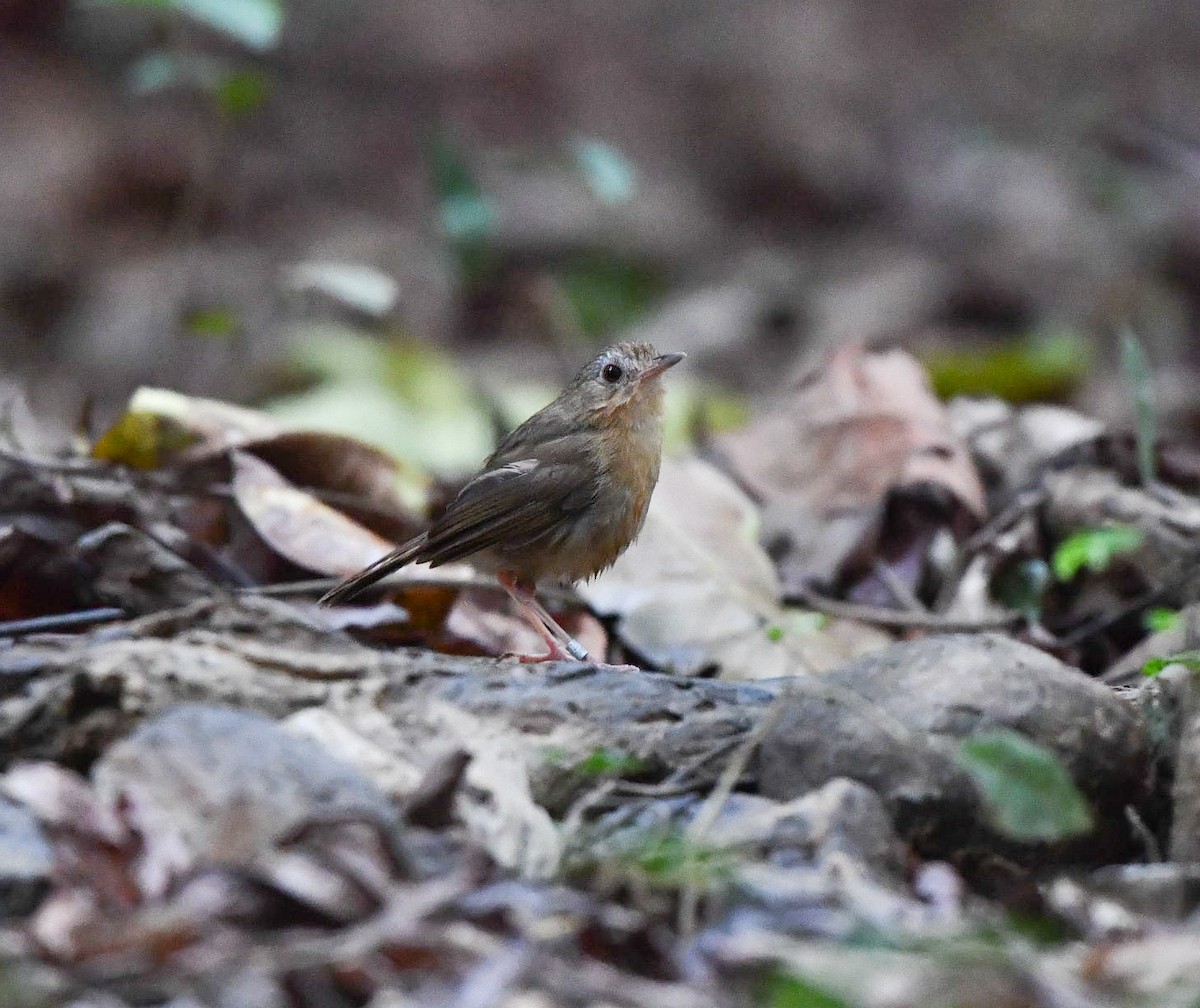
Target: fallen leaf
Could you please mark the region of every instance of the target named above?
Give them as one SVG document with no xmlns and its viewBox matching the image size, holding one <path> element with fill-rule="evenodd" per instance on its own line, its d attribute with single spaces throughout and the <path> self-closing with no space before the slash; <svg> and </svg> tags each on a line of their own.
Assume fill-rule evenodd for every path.
<svg viewBox="0 0 1200 1008">
<path fill-rule="evenodd" d="M 235 450 L 232 454 L 233 473 L 232 490 L 238 506 L 260 537 L 284 558 L 305 569 L 327 575 L 345 576 L 371 564 L 392 549 L 393 545 L 308 493 L 290 484 L 264 461 L 245 452 Z"/>
<path fill-rule="evenodd" d="M 799 383 L 782 405 L 762 415 L 743 430 L 717 440 L 739 482 L 764 505 L 764 534 L 787 586 L 871 579 L 876 559 L 895 563 L 900 577 L 912 588 L 919 582 L 925 546 L 939 528 L 948 527 L 960 537 L 977 527 L 987 513 L 982 486 L 965 444 L 952 430 L 945 410 L 933 394 L 920 364 L 903 351 L 873 352 L 851 345 L 835 351 L 821 369 Z M 915 498 L 908 507 L 895 507 L 888 515 L 888 502 L 905 496 Z"/>
<path fill-rule="evenodd" d="M 741 679 L 769 678 L 826 669 L 891 643 L 889 635 L 856 623 L 838 624 L 779 603 L 780 588 L 773 564 L 757 540 L 757 508 L 724 474 L 697 458 L 665 460 L 641 535 L 607 572 L 578 590 L 599 614 L 619 617 L 619 638 L 658 666 L 677 673 L 692 674 L 719 665 L 722 677 Z"/>
<path fill-rule="evenodd" d="M 395 540 L 406 539 L 418 531 L 419 521 L 411 509 L 403 487 L 401 467 L 390 455 L 357 439 L 343 435 L 312 431 L 288 431 L 267 439 L 246 443 L 244 450 L 265 461 L 287 481 L 305 489 L 321 491 L 325 501 L 380 534 Z M 405 474 L 404 482 L 412 483 L 412 474 Z"/>
<path fill-rule="evenodd" d="M 460 593 L 446 617 L 442 631 L 436 635 L 437 650 L 455 653 L 473 653 L 486 655 L 519 654 L 536 654 L 545 652 L 545 646 L 540 637 L 526 621 L 512 611 L 503 597 L 496 597 L 499 593 L 467 591 Z"/>
<path fill-rule="evenodd" d="M 141 387 L 132 395 L 126 412 L 93 446 L 91 454 L 95 458 L 145 469 L 156 468 L 169 461 L 202 457 L 252 440 L 270 438 L 282 432 L 283 428 L 278 421 L 262 413 L 215 400 L 190 396 L 167 389 Z"/>
</svg>

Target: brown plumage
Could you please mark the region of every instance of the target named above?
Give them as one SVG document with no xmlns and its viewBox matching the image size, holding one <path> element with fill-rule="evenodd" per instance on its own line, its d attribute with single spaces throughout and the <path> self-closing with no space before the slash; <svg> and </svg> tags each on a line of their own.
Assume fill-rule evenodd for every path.
<svg viewBox="0 0 1200 1008">
<path fill-rule="evenodd" d="M 427 562 L 432 566 L 468 558 L 475 567 L 494 573 L 549 645 L 550 654 L 524 660 L 587 656 L 586 651 L 551 618 L 533 594 L 537 582 L 550 579 L 571 582 L 591 577 L 611 565 L 641 529 L 659 470 L 662 438 L 662 373 L 685 357 L 679 353 L 660 355 L 647 343 L 624 342 L 608 348 L 581 370 L 556 400 L 513 430 L 430 528 L 329 592 L 320 601 L 326 605 L 352 596 L 410 562 Z"/>
</svg>

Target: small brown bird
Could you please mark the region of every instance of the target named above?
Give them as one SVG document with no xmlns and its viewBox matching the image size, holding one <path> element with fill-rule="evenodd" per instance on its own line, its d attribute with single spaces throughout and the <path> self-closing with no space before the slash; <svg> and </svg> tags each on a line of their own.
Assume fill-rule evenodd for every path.
<svg viewBox="0 0 1200 1008">
<path fill-rule="evenodd" d="M 510 433 L 431 527 L 326 594 L 320 601 L 325 605 L 351 597 L 409 562 L 427 562 L 433 566 L 469 558 L 474 566 L 493 573 L 548 645 L 548 655 L 522 657 L 522 661 L 589 658 L 586 649 L 565 631 L 536 599 L 536 583 L 548 579 L 569 582 L 590 578 L 611 565 L 641 530 L 659 473 L 662 441 L 662 374 L 685 357 L 681 352 L 658 355 L 651 345 L 624 341 L 606 349 L 582 369 L 554 401 Z"/>
</svg>

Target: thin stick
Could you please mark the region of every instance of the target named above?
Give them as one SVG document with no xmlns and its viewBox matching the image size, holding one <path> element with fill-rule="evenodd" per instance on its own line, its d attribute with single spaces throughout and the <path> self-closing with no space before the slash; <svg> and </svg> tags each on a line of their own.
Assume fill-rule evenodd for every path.
<svg viewBox="0 0 1200 1008">
<path fill-rule="evenodd" d="M 103 607 L 4 622 L 0 622 L 0 637 L 14 637 L 29 634 L 51 632 L 59 630 L 116 621 L 127 616 L 122 609 L 113 607 Z"/>
<path fill-rule="evenodd" d="M 789 601 L 794 601 L 814 610 L 839 618 L 850 619 L 881 626 L 905 629 L 924 629 L 943 632 L 973 632 L 1011 628 L 1021 622 L 1022 616 L 1015 612 L 1006 612 L 997 616 L 972 619 L 959 619 L 939 614 L 882 609 L 828 598 L 805 586 L 799 586 L 789 590 Z"/>
</svg>

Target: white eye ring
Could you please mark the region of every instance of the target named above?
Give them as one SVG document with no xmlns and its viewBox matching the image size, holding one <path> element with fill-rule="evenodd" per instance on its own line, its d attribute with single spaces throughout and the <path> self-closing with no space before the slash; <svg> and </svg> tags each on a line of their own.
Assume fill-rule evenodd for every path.
<svg viewBox="0 0 1200 1008">
<path fill-rule="evenodd" d="M 601 376 L 607 383 L 614 384 L 622 379 L 625 373 L 623 368 L 618 364 L 610 362 L 604 366 L 601 372 Z"/>
</svg>

